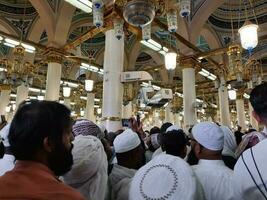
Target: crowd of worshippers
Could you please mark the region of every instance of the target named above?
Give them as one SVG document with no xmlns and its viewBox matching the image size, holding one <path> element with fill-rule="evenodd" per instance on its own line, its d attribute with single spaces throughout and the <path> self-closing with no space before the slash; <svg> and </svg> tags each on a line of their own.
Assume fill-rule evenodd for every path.
<svg viewBox="0 0 267 200">
<path fill-rule="evenodd" d="M 2 145 L 1 149 L 4 153 L 0 162 L 0 200 L 24 200 L 28 199 L 39 200 L 129 200 L 256 200 L 267 199 L 267 155 L 267 134 L 266 130 L 267 122 L 267 84 L 265 83 L 254 88 L 250 95 L 250 102 L 254 110 L 253 117 L 265 128 L 261 130 L 251 130 L 243 135 L 239 130 L 235 133 L 228 127 L 212 122 L 201 122 L 194 125 L 188 132 L 180 127 L 167 122 L 160 127 L 153 127 L 148 133 L 143 131 L 142 126 L 137 120 L 133 118 L 129 128 L 107 133 L 104 126 L 99 126 L 88 120 L 82 119 L 73 121 L 68 108 L 56 102 L 48 101 L 25 101 L 19 107 L 11 123 L 2 121 L 0 126 L 1 130 Z"/>
</svg>

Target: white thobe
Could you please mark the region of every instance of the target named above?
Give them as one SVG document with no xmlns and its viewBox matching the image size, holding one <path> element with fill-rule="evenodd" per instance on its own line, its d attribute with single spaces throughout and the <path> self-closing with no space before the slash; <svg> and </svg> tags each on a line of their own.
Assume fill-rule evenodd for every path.
<svg viewBox="0 0 267 200">
<path fill-rule="evenodd" d="M 14 168 L 15 162 L 14 164 L 15 160 L 15 157 L 12 155 L 8 154 L 4 154 L 4 156 L 1 160 L 0 158 L 0 176 L 4 175 L 6 172 L 10 171 Z"/>
<path fill-rule="evenodd" d="M 134 176 L 137 170 L 126 168 L 117 164 L 114 164 L 113 168 L 110 175 L 109 176 L 109 184 L 111 192 L 111 200 L 128 200 L 130 186 L 132 179 Z"/>
<path fill-rule="evenodd" d="M 265 139 L 253 147 L 252 148 L 252 153 L 250 148 L 243 153 L 243 160 L 241 155 L 235 165 L 234 172 L 234 176 L 233 176 L 236 199 L 249 200 L 258 200 L 265 199 L 264 196 L 267 197 L 267 191 L 265 188 L 264 184 L 267 185 L 267 175 L 266 171 L 267 159 L 266 155 L 267 147 L 267 140 Z"/>
<path fill-rule="evenodd" d="M 193 169 L 203 189 L 205 197 L 205 199 L 210 200 L 230 200 L 234 199 L 233 183 L 232 179 L 233 173 L 234 172 L 227 167 L 226 167 L 223 161 L 221 160 L 204 160 L 200 159 L 198 165 L 196 165 L 192 166 Z"/>
</svg>

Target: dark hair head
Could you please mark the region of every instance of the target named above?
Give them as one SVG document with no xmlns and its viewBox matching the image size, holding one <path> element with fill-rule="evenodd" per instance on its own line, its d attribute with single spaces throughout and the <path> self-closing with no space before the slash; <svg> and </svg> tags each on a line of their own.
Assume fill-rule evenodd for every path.
<svg viewBox="0 0 267 200">
<path fill-rule="evenodd" d="M 258 115 L 263 118 L 267 119 L 267 83 L 263 83 L 263 84 L 257 86 L 251 91 L 250 95 L 250 99 L 249 99 L 252 106 L 257 115 Z"/>
<path fill-rule="evenodd" d="M 70 110 L 65 106 L 56 102 L 48 101 L 29 101 L 24 103 L 24 105 L 20 105 L 15 115 L 11 124 L 9 136 L 8 135 L 11 150 L 17 160 L 34 160 L 35 156 L 38 151 L 43 149 L 43 142 L 46 137 L 52 142 L 56 145 L 62 145 L 62 138 L 63 134 L 70 130 L 71 130 L 72 122 L 70 115 Z"/>
<path fill-rule="evenodd" d="M 159 127 L 155 126 L 152 128 L 151 127 L 150 134 L 150 135 L 160 133 L 160 131 Z"/>
<path fill-rule="evenodd" d="M 166 153 L 174 156 L 178 156 L 183 158 L 186 156 L 185 147 L 186 149 L 187 139 L 185 133 L 184 134 L 183 130 L 173 130 L 166 133 L 162 134 L 161 139 L 161 145 L 163 150 L 167 152 Z"/>
<path fill-rule="evenodd" d="M 173 125 L 172 123 L 168 122 L 165 123 L 161 126 L 160 131 L 161 133 L 165 133 L 168 128 Z"/>
</svg>

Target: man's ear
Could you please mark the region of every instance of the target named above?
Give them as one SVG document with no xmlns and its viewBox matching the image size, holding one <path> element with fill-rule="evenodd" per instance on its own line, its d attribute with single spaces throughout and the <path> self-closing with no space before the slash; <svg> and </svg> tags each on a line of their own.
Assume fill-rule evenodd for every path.
<svg viewBox="0 0 267 200">
<path fill-rule="evenodd" d="M 43 146 L 45 151 L 50 152 L 48 153 L 52 152 L 54 146 L 51 142 L 48 137 L 45 137 L 43 141 Z"/>
<path fill-rule="evenodd" d="M 252 115 L 256 120 L 260 125 L 262 122 L 261 117 L 254 111 L 252 111 Z"/>
<path fill-rule="evenodd" d="M 198 143 L 197 142 L 194 146 L 194 152 L 197 158 L 199 158 L 200 153 L 201 155 L 202 149 L 202 148 L 200 144 Z"/>
</svg>

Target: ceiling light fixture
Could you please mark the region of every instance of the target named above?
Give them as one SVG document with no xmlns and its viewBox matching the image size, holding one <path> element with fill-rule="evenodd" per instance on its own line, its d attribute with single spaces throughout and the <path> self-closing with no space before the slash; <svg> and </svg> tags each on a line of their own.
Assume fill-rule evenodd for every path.
<svg viewBox="0 0 267 200">
<path fill-rule="evenodd" d="M 93 89 L 94 81 L 92 80 L 87 79 L 86 81 L 85 79 L 85 90 L 89 92 L 91 92 Z"/>
<path fill-rule="evenodd" d="M 87 0 L 64 0 L 69 3 L 75 7 L 76 7 L 81 10 L 87 13 L 91 13 L 92 11 L 92 9 L 93 5 L 91 1 Z"/>
<path fill-rule="evenodd" d="M 128 1 L 123 10 L 123 15 L 125 20 L 130 24 L 136 27 L 142 27 L 151 23 L 153 20 L 155 16 L 155 6 L 153 2 L 154 1 L 148 0 L 130 0 L 132 1 Z"/>
<path fill-rule="evenodd" d="M 253 24 L 249 21 L 246 21 L 244 24 L 238 31 L 240 35 L 241 44 L 243 48 L 248 50 L 250 52 L 257 46 L 258 42 L 258 26 L 257 24 Z"/>
<path fill-rule="evenodd" d="M 71 88 L 67 86 L 63 87 L 63 96 L 67 98 L 70 97 L 71 93 Z"/>
<path fill-rule="evenodd" d="M 167 52 L 165 56 L 165 68 L 168 70 L 174 70 L 176 68 L 177 62 L 177 53 L 173 52 Z"/>
<path fill-rule="evenodd" d="M 228 90 L 228 95 L 230 100 L 236 100 L 237 94 L 235 90 Z"/>
</svg>

